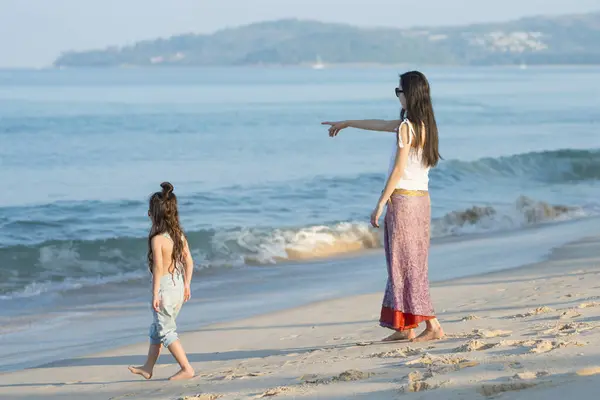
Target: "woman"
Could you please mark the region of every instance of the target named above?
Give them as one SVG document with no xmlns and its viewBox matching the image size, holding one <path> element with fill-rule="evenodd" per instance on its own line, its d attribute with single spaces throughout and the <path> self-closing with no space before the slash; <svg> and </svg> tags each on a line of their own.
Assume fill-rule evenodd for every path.
<svg viewBox="0 0 600 400">
<path fill-rule="evenodd" d="M 350 127 L 366 130 L 396 132 L 396 141 L 392 154 L 386 183 L 378 202 L 371 215 L 371 225 L 379 228 L 379 220 L 385 206 L 387 210 L 384 221 L 384 243 L 388 272 L 388 280 L 381 312 L 380 325 L 397 331 L 383 341 L 410 340 L 419 342 L 440 339 L 445 335 L 435 315 L 429 292 L 428 269 L 428 255 L 430 240 L 430 200 L 428 192 L 429 169 L 436 166 L 441 157 L 438 150 L 438 131 L 431 100 L 429 83 L 423 73 L 413 71 L 400 75 L 400 86 L 394 89 L 402 107 L 400 120 L 385 121 L 381 120 L 354 120 L 322 123 L 329 126 L 329 137 L 335 137 L 343 129 Z M 417 337 L 414 330 L 422 322 L 426 322 L 426 329 Z"/>
</svg>

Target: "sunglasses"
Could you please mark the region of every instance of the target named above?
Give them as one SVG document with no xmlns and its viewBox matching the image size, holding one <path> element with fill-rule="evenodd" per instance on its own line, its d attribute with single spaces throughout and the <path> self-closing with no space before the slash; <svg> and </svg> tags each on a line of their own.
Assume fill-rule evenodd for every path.
<svg viewBox="0 0 600 400">
<path fill-rule="evenodd" d="M 396 97 L 399 97 L 402 92 L 403 94 L 403 90 L 400 88 L 396 87 L 395 90 Z"/>
</svg>

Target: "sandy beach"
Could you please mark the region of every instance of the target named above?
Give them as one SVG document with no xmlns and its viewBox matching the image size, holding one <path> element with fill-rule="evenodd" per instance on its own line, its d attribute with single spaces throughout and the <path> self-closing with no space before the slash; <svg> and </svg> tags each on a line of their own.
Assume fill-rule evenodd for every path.
<svg viewBox="0 0 600 400">
<path fill-rule="evenodd" d="M 389 332 L 376 326 L 382 293 L 342 298 L 225 324 L 211 326 L 180 336 L 198 374 L 192 381 L 173 383 L 166 380 L 177 368 L 171 356 L 163 353 L 151 381 L 145 381 L 129 373 L 126 366 L 143 362 L 147 348 L 145 342 L 75 359 L 68 359 L 43 366 L 0 375 L 0 397 L 4 399 L 231 399 L 278 398 L 345 399 L 349 398 L 390 399 L 404 397 L 426 399 L 475 399 L 496 396 L 513 399 L 563 398 L 567 394 L 590 395 L 600 385 L 600 351 L 600 237 L 592 237 L 557 248 L 546 261 L 515 269 L 433 284 L 432 292 L 439 317 L 447 333 L 445 340 L 422 344 L 403 342 L 385 344 L 374 342 Z M 69 348 L 64 348 L 64 358 L 68 358 Z"/>
</svg>

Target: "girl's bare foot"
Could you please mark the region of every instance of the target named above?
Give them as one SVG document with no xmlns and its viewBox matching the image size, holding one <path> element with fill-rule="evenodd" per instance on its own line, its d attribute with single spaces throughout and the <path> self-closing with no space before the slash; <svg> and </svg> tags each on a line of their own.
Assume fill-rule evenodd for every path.
<svg viewBox="0 0 600 400">
<path fill-rule="evenodd" d="M 415 334 L 413 329 L 406 331 L 397 331 L 382 340 L 383 342 L 398 341 L 406 340 L 410 340 L 414 339 L 416 335 Z"/>
<path fill-rule="evenodd" d="M 185 380 L 190 379 L 194 377 L 195 371 L 190 367 L 191 368 L 182 369 L 174 375 L 169 378 L 169 380 Z"/>
<path fill-rule="evenodd" d="M 152 377 L 152 371 L 148 371 L 145 367 L 145 366 L 136 367 L 132 366 L 127 367 L 133 374 L 137 374 L 142 376 L 143 377 L 147 380 L 151 379 Z"/>
<path fill-rule="evenodd" d="M 444 337 L 444 333 L 441 327 L 437 327 L 439 328 L 432 329 L 428 328 L 423 331 L 419 336 L 411 340 L 411 341 L 416 342 L 423 342 L 442 339 Z"/>
</svg>

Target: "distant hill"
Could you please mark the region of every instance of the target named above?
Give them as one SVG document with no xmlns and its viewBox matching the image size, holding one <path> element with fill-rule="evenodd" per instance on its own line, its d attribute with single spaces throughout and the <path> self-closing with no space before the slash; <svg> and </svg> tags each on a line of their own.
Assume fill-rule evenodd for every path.
<svg viewBox="0 0 600 400">
<path fill-rule="evenodd" d="M 167 65 L 186 66 L 231 65 L 287 65 L 314 64 L 319 57 L 326 64 L 374 63 L 385 64 L 482 65 L 529 64 L 600 64 L 600 12 L 587 14 L 556 17 L 532 17 L 504 23 L 490 23 L 456 27 L 407 29 L 377 28 L 368 29 L 345 25 L 291 19 L 257 23 L 236 28 L 222 30 L 208 35 L 186 34 L 164 39 L 142 41 L 130 46 L 88 51 L 63 53 L 53 64 L 57 67 L 99 67 Z"/>
</svg>

